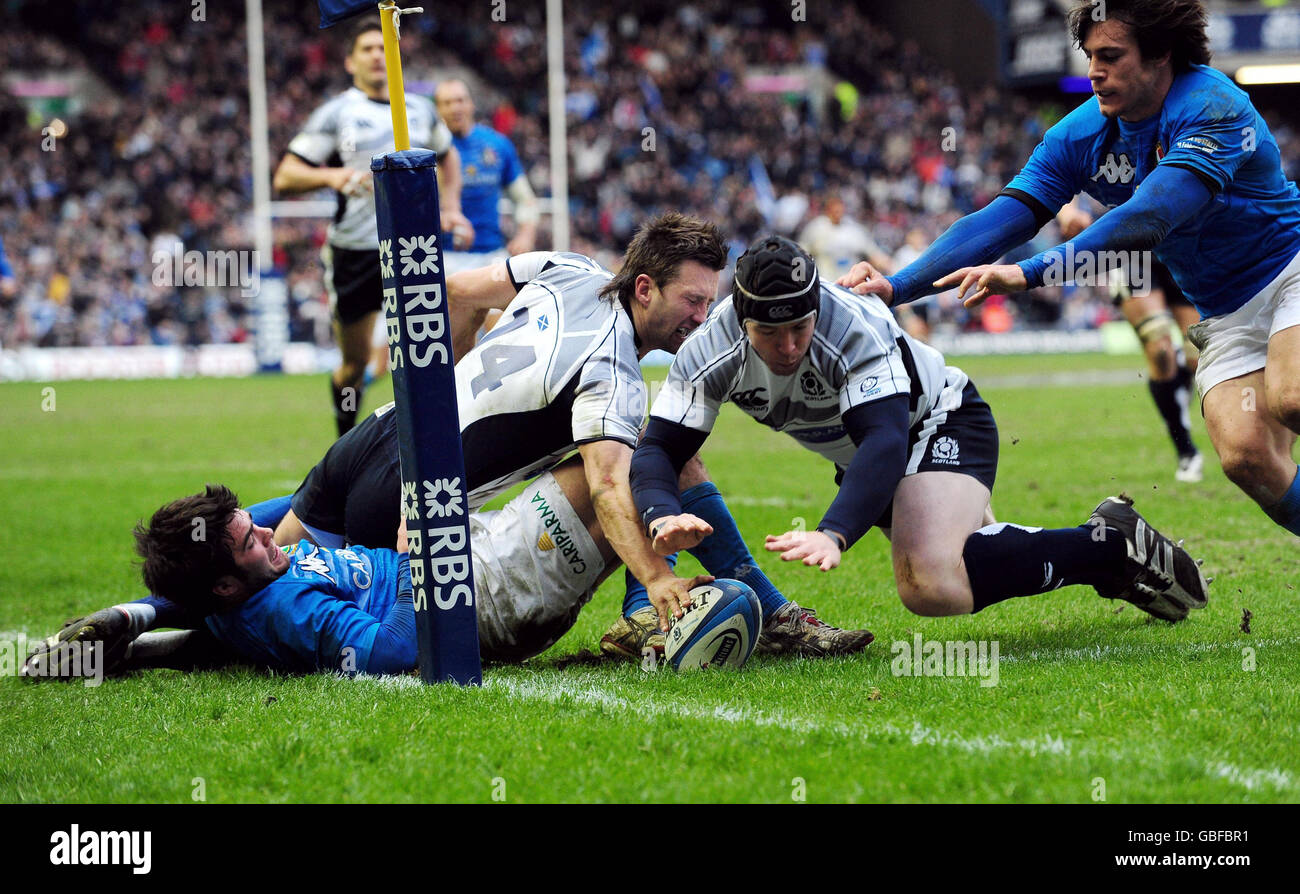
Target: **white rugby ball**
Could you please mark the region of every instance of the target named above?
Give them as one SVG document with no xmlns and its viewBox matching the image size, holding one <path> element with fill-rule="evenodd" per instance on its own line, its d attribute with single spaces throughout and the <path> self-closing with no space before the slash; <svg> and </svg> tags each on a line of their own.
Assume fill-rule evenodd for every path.
<svg viewBox="0 0 1300 894">
<path fill-rule="evenodd" d="M 692 602 L 681 618 L 674 621 L 666 637 L 665 656 L 670 666 L 677 670 L 713 667 L 742 667 L 753 652 L 762 627 L 762 611 L 758 598 L 749 586 L 735 580 L 722 579 L 691 589 Z"/>
</svg>

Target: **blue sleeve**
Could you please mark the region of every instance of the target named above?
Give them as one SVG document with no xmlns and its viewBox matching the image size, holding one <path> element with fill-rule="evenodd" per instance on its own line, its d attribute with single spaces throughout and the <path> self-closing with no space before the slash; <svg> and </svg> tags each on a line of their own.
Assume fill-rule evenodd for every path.
<svg viewBox="0 0 1300 894">
<path fill-rule="evenodd" d="M 524 173 L 522 165 L 515 147 L 509 137 L 501 136 L 503 163 L 501 186 L 506 187 Z"/>
<path fill-rule="evenodd" d="M 1049 129 L 1022 169 L 1007 186 L 1004 192 L 1025 194 L 1041 205 L 1048 219 L 1052 217 L 1083 188 L 1077 167 L 1084 156 L 1077 147 L 1078 139 L 1070 139 L 1078 127 L 1086 137 L 1092 130 L 1092 125 L 1084 120 L 1092 109 L 1089 103 L 1096 103 L 1090 99 L 1064 119 Z"/>
<path fill-rule="evenodd" d="M 838 494 L 818 526 L 841 534 L 845 539 L 847 549 L 859 540 L 883 514 L 907 468 L 908 396 L 901 394 L 855 407 L 844 414 L 843 419 L 857 450 L 843 477 Z"/>
<path fill-rule="evenodd" d="M 0 279 L 13 278 L 14 274 L 5 254 L 3 240 L 0 240 Z"/>
<path fill-rule="evenodd" d="M 892 305 L 896 306 L 938 291 L 932 284 L 936 280 L 961 268 L 991 262 L 1016 245 L 1029 241 L 1042 225 L 1028 203 L 1017 197 L 999 195 L 988 206 L 958 220 L 910 265 L 888 278 L 894 289 Z"/>
<path fill-rule="evenodd" d="M 368 655 L 364 663 L 358 662 L 358 670 L 372 674 L 396 674 L 411 670 L 417 663 L 417 638 L 414 615 L 412 585 L 408 554 L 402 554 L 398 566 L 398 598 L 378 626 Z"/>
<path fill-rule="evenodd" d="M 1103 251 L 1148 250 L 1160 244 L 1169 232 L 1188 219 L 1213 198 L 1211 192 L 1198 174 L 1186 169 L 1161 164 L 1146 177 L 1130 199 L 1104 215 L 1072 241 L 1072 257 L 1087 257 Z M 1071 272 L 1063 270 L 1063 259 L 1068 253 L 1067 244 L 1043 252 L 1019 263 L 1030 289 L 1043 285 L 1048 267 L 1061 269 L 1060 285 L 1067 280 Z"/>
<path fill-rule="evenodd" d="M 254 524 L 265 527 L 275 528 L 289 511 L 293 498 L 291 494 L 248 506 L 247 510 Z"/>
<path fill-rule="evenodd" d="M 634 452 L 630 465 L 629 480 L 637 510 L 645 527 L 653 519 L 682 513 L 679 495 L 678 478 L 687 461 L 698 452 L 708 434 L 667 420 L 652 416 Z"/>
</svg>

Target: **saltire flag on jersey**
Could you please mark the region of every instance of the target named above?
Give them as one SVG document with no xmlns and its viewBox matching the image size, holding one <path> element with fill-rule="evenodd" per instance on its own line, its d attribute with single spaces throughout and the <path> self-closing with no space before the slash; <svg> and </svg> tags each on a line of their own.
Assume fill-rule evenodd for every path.
<svg viewBox="0 0 1300 894">
<path fill-rule="evenodd" d="M 401 470 L 401 512 L 406 525 L 416 618 L 419 667 L 423 681 L 481 685 L 481 674 L 470 541 L 468 494 L 462 449 L 442 250 L 435 152 L 412 148 L 372 159 L 381 274 L 395 402 Z"/>
<path fill-rule="evenodd" d="M 354 16 L 370 11 L 374 11 L 378 8 L 375 0 L 318 0 L 321 18 L 321 28 L 327 28 Z"/>
</svg>

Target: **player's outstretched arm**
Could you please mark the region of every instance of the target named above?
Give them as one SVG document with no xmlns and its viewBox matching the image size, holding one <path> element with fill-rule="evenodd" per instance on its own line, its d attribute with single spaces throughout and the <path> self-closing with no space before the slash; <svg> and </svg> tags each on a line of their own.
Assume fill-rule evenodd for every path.
<svg viewBox="0 0 1300 894">
<path fill-rule="evenodd" d="M 678 482 L 682 470 L 691 457 L 696 455 L 708 434 L 652 416 L 631 459 L 629 474 L 629 482 L 637 512 L 652 540 L 654 551 L 661 556 L 667 556 L 683 549 L 692 549 L 713 532 L 712 526 L 696 516 L 682 511 Z"/>
<path fill-rule="evenodd" d="M 681 618 L 685 607 L 691 604 L 690 589 L 714 579 L 706 574 L 692 579 L 678 578 L 664 559 L 655 552 L 643 531 L 629 485 L 629 472 L 633 451 L 627 444 L 609 439 L 588 442 L 579 446 L 594 509 L 607 540 L 632 574 L 646 586 L 650 600 L 657 610 L 662 631 L 668 632 L 671 617 Z"/>
<path fill-rule="evenodd" d="M 1006 195 L 1000 195 L 982 209 L 959 219 L 913 262 L 897 273 L 887 277 L 875 276 L 853 287 L 862 294 L 892 295 L 891 305 L 902 304 L 941 290 L 936 281 L 956 270 L 993 261 L 1015 245 L 1028 241 L 1040 229 L 1041 223 L 1029 205 L 1019 199 Z M 879 280 L 889 284 L 887 289 Z"/>
<path fill-rule="evenodd" d="M 356 171 L 343 167 L 318 167 L 308 163 L 293 153 L 285 153 L 273 177 L 273 189 L 284 195 L 292 195 L 327 188 L 340 192 L 344 192 L 373 187 L 369 171 Z"/>
<path fill-rule="evenodd" d="M 908 418 L 908 398 L 904 393 L 849 409 L 842 419 L 858 449 L 845 472 L 839 492 L 814 532 L 790 531 L 780 535 L 769 535 L 765 541 L 766 550 L 780 553 L 784 561 L 799 561 L 827 572 L 839 564 L 842 553 L 864 535 L 883 513 L 906 469 Z"/>
</svg>

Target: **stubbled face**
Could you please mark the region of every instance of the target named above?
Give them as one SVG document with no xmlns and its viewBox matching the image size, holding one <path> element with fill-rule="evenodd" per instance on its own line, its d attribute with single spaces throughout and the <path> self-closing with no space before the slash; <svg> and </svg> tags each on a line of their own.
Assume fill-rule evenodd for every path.
<svg viewBox="0 0 1300 894">
<path fill-rule="evenodd" d="M 797 321 L 781 325 L 770 325 L 751 320 L 745 321 L 745 331 L 751 346 L 761 359 L 774 374 L 785 376 L 794 374 L 807 354 L 815 330 L 816 318 L 814 314 Z"/>
<path fill-rule="evenodd" d="M 248 592 L 241 594 L 244 599 L 259 591 L 286 572 L 290 564 L 290 559 L 275 543 L 272 529 L 255 525 L 247 512 L 240 508 L 231 518 L 226 527 L 226 535 L 230 541 L 234 562 L 241 572 L 243 588 Z"/>
<path fill-rule="evenodd" d="M 636 326 L 643 345 L 647 350 L 660 349 L 675 354 L 688 336 L 706 321 L 710 305 L 716 297 L 720 273 L 696 261 L 685 261 L 679 267 L 675 276 L 667 283 L 661 286 L 643 273 L 636 281 L 638 305 L 643 308 Z"/>
<path fill-rule="evenodd" d="M 1127 121 L 1139 121 L 1158 113 L 1172 81 L 1172 74 L 1168 57 L 1157 60 L 1144 60 L 1141 55 L 1136 36 L 1128 24 L 1116 19 L 1109 19 L 1093 26 L 1082 45 L 1089 62 L 1089 77 L 1102 114 L 1109 118 L 1119 117 Z"/>
<path fill-rule="evenodd" d="M 467 87 L 463 82 L 452 80 L 440 84 L 435 92 L 435 101 L 437 112 L 453 133 L 458 136 L 466 136 L 473 126 L 474 106 Z"/>
<path fill-rule="evenodd" d="M 385 67 L 382 32 L 375 30 L 366 32 L 359 37 L 345 60 L 345 69 L 353 77 L 354 85 L 366 92 L 373 92 L 385 88 L 387 75 Z"/>
</svg>

